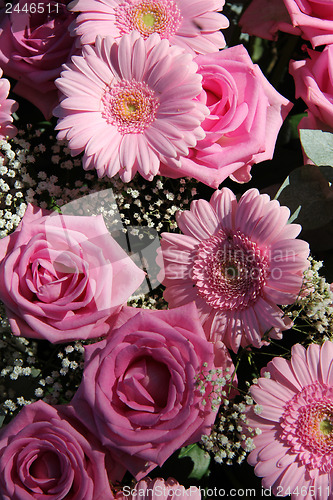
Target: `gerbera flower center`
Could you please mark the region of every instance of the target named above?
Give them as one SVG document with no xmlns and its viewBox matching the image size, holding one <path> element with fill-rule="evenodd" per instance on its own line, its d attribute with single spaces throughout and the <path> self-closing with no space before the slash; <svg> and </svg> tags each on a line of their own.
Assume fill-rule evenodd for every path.
<svg viewBox="0 0 333 500">
<path fill-rule="evenodd" d="M 130 81 L 123 80 L 112 87 L 106 89 L 102 98 L 102 115 L 109 124 L 115 125 L 121 134 L 136 133 L 142 133 L 155 119 L 157 109 L 159 105 L 159 101 L 154 92 L 143 82 L 139 82 L 134 80 Z"/>
<path fill-rule="evenodd" d="M 197 247 L 194 261 L 192 278 L 195 282 L 199 295 L 212 307 L 222 310 L 238 310 L 243 309 L 254 303 L 260 294 L 265 282 L 268 266 L 267 248 L 261 248 L 249 238 L 239 231 L 228 234 L 221 229 L 217 234 L 208 239 L 202 241 Z"/>
<path fill-rule="evenodd" d="M 320 384 L 317 382 L 306 387 L 287 403 L 281 422 L 282 431 L 281 439 L 286 441 L 299 456 L 308 469 L 319 469 L 325 473 L 333 469 L 333 388 Z"/>
<path fill-rule="evenodd" d="M 182 17 L 179 9 L 174 1 L 170 0 L 126 0 L 115 9 L 115 21 L 121 35 L 128 33 L 134 30 L 138 31 L 145 38 L 155 32 L 159 34 L 162 38 L 169 38 L 176 33 L 182 21 Z"/>
</svg>

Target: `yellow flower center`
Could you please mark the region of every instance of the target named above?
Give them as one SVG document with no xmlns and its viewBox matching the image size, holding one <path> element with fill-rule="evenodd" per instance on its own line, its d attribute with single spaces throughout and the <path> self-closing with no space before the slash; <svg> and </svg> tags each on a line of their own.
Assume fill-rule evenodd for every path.
<svg viewBox="0 0 333 500">
<path fill-rule="evenodd" d="M 155 15 L 153 13 L 149 12 L 146 12 L 142 13 L 142 20 L 144 24 L 148 27 L 153 27 L 156 21 Z"/>
</svg>

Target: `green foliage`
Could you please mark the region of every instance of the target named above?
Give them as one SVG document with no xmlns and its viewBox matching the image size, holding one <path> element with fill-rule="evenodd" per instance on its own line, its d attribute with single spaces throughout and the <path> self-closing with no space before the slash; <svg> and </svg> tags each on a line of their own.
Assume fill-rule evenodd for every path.
<svg viewBox="0 0 333 500">
<path fill-rule="evenodd" d="M 297 222 L 302 225 L 303 229 L 309 230 L 321 227 L 333 220 L 333 200 L 331 183 L 333 182 L 333 169 L 329 166 L 322 166 L 304 165 L 293 170 L 283 183 L 275 197 L 281 204 L 287 206 L 291 211 L 292 215 L 289 222 L 294 221 L 297 217 Z"/>
<path fill-rule="evenodd" d="M 306 154 L 311 160 L 315 165 L 326 166 L 333 167 L 333 133 L 327 132 L 320 130 L 314 130 L 300 129 L 300 139 L 304 150 Z"/>
<path fill-rule="evenodd" d="M 205 476 L 209 470 L 210 460 L 210 455 L 206 452 L 196 444 L 192 444 L 181 449 L 178 456 L 181 459 L 186 457 L 191 459 L 193 463 L 193 467 L 191 472 L 188 476 L 189 479 L 199 480 Z"/>
</svg>

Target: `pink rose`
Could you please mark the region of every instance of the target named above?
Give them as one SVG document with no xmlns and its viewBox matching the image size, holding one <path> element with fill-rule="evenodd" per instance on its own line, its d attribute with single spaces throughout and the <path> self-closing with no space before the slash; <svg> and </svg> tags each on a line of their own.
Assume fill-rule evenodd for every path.
<svg viewBox="0 0 333 500">
<path fill-rule="evenodd" d="M 164 479 L 160 478 L 151 479 L 148 477 L 135 484 L 135 487 L 128 486 L 124 486 L 123 490 L 117 494 L 116 499 L 119 500 L 138 500 L 139 497 L 142 500 L 169 500 L 173 499 L 184 500 L 201 500 L 201 492 L 197 487 L 193 486 L 187 489 L 172 478 L 169 478 L 165 481 Z"/>
<path fill-rule="evenodd" d="M 305 39 L 310 41 L 313 47 L 333 43 L 333 4 L 332 0 L 283 0 L 290 16 L 291 22 L 294 27 L 298 27 L 301 31 L 301 36 Z"/>
<path fill-rule="evenodd" d="M 243 31 L 249 34 L 272 40 L 276 38 L 277 30 L 301 36 L 305 39 L 310 41 L 313 47 L 333 43 L 333 5 L 332 0 L 253 0 L 242 16 L 239 23 Z"/>
<path fill-rule="evenodd" d="M 59 103 L 58 94 L 54 81 L 59 76 L 62 64 L 66 62 L 69 56 L 74 50 L 74 40 L 68 32 L 68 26 L 74 20 L 75 15 L 66 9 L 67 0 L 46 0 L 35 2 L 35 0 L 20 0 L 13 5 L 11 14 L 7 14 L 3 11 L 0 15 L 0 65 L 6 75 L 18 80 L 13 92 L 30 101 L 39 108 L 47 119 L 52 116 L 52 109 Z M 34 12 L 38 7 L 41 13 Z"/>
<path fill-rule="evenodd" d="M 109 328 L 107 322 L 111 316 L 119 312 L 121 306 L 142 282 L 144 274 L 132 261 L 113 239 L 106 228 L 102 216 L 93 217 L 61 215 L 57 213 L 39 209 L 29 205 L 24 217 L 14 233 L 0 240 L 0 299 L 4 302 L 13 334 L 34 338 L 44 338 L 52 342 L 67 342 L 76 339 L 84 339 L 97 337 L 106 333 Z"/>
<path fill-rule="evenodd" d="M 243 32 L 270 40 L 276 39 L 278 30 L 297 35 L 301 35 L 301 30 L 291 24 L 288 11 L 282 0 L 252 0 L 252 1 L 241 17 L 239 23 Z"/>
<path fill-rule="evenodd" d="M 25 406 L 20 412 L 0 433 L 0 495 L 3 500 L 55 499 L 78 500 L 110 500 L 114 498 L 109 485 L 109 480 L 121 480 L 124 474 L 124 469 L 113 461 L 110 456 L 106 456 L 97 440 L 91 435 L 75 420 L 70 416 L 70 410 L 64 406 L 52 407 L 41 401 Z"/>
<path fill-rule="evenodd" d="M 197 56 L 195 60 L 199 67 L 198 72 L 203 78 L 202 84 L 203 90 L 199 97 L 202 102 L 208 106 L 210 114 L 201 125 L 206 133 L 206 138 L 198 142 L 187 157 L 182 159 L 181 169 L 177 170 L 163 165 L 160 169 L 161 174 L 169 177 L 190 176 L 216 189 L 228 176 L 239 182 L 247 182 L 251 179 L 250 171 L 253 164 L 272 158 L 276 140 L 280 128 L 292 105 L 288 100 L 281 96 L 267 80 L 257 65 L 253 64 L 246 50 L 241 44 L 224 50 L 217 53 Z"/>
<path fill-rule="evenodd" d="M 142 310 L 138 312 L 136 308 L 124 307 L 119 316 L 111 335 L 104 340 L 86 347 L 85 367 L 81 384 L 71 403 L 79 418 L 89 430 L 98 436 L 104 446 L 115 451 L 118 460 L 139 480 L 157 465 L 161 466 L 170 455 L 180 447 L 199 441 L 202 435 L 209 432 L 216 416 L 207 400 L 206 407 L 202 403 L 203 396 L 197 388 L 196 377 L 207 362 L 207 370 L 214 368 L 213 357 L 213 346 L 206 338 L 199 320 L 197 308 L 191 303 L 172 310 Z M 210 393 L 211 385 L 207 382 L 206 391 Z"/>
<path fill-rule="evenodd" d="M 321 52 L 317 52 L 309 49 L 310 58 L 299 61 L 291 61 L 289 70 L 294 78 L 296 87 L 296 97 L 303 99 L 312 115 L 333 129 L 333 45 L 329 45 Z"/>
</svg>

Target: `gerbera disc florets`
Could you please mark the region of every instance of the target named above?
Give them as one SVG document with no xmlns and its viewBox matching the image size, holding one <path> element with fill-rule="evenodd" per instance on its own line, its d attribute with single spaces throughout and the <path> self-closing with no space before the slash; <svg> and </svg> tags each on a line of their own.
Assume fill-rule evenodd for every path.
<svg viewBox="0 0 333 500">
<path fill-rule="evenodd" d="M 134 81 L 123 81 L 119 82 L 111 88 L 107 88 L 102 98 L 103 109 L 102 114 L 108 124 L 115 125 L 121 134 L 134 133 L 142 133 L 155 119 L 156 112 L 159 105 L 159 101 L 154 92 L 143 82 Z"/>
<path fill-rule="evenodd" d="M 199 244 L 194 262 L 192 279 L 196 282 L 199 295 L 213 308 L 224 310 L 241 310 L 254 303 L 264 286 L 269 264 L 265 249 L 260 248 L 256 243 L 239 231 L 233 233 L 220 230 L 217 234 Z"/>
<path fill-rule="evenodd" d="M 159 34 L 163 38 L 169 38 L 175 34 L 179 27 L 182 21 L 182 17 L 180 11 L 175 2 L 171 0 L 126 0 L 115 8 L 115 12 L 116 24 L 121 35 L 129 33 L 133 30 L 138 31 L 145 39 L 154 32 Z"/>
<path fill-rule="evenodd" d="M 317 382 L 305 387 L 288 402 L 281 420 L 281 426 L 283 430 L 281 435 L 281 439 L 287 442 L 309 470 L 318 469 L 326 473 L 333 469 L 333 388 L 321 384 Z"/>
</svg>

